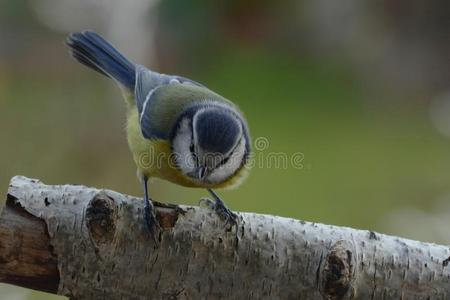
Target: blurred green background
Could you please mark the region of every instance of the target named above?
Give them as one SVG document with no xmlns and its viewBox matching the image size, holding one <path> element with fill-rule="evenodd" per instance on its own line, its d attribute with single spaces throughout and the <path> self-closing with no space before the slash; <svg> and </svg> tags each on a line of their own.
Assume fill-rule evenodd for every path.
<svg viewBox="0 0 450 300">
<path fill-rule="evenodd" d="M 220 192 L 233 210 L 273 214 L 306 220 L 373 230 L 431 242 L 450 243 L 450 234 L 447 229 L 450 224 L 450 60 L 450 28 L 448 18 L 450 5 L 448 1 L 325 1 L 181 1 L 137 0 L 133 1 L 3 0 L 0 4 L 0 163 L 0 193 L 5 196 L 10 178 L 18 174 L 36 178 L 50 184 L 74 183 L 111 189 L 141 197 L 134 165 L 127 147 L 124 129 L 124 106 L 119 91 L 111 81 L 89 70 L 70 59 L 63 42 L 69 32 L 93 29 L 105 36 L 131 59 L 163 73 L 182 75 L 198 81 L 239 104 L 248 119 L 253 139 L 264 137 L 269 143 L 268 149 L 257 153 L 256 158 L 266 157 L 271 153 L 285 153 L 287 158 L 298 152 L 303 154 L 302 168 L 255 166 L 246 182 L 236 190 Z M 195 205 L 205 191 L 184 188 L 156 180 L 150 187 L 155 200 Z M 58 297 L 0 284 L 0 299 L 53 299 Z"/>
</svg>

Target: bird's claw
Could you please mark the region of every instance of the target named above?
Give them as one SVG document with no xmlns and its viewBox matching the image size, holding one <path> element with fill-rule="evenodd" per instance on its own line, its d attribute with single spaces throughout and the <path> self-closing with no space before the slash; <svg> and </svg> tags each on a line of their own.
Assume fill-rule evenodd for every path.
<svg viewBox="0 0 450 300">
<path fill-rule="evenodd" d="M 203 204 L 208 208 L 215 211 L 220 218 L 224 221 L 225 221 L 225 226 L 226 228 L 229 224 L 231 228 L 232 227 L 236 225 L 237 225 L 238 216 L 228 208 L 226 207 L 222 201 L 217 201 L 219 200 L 214 201 L 208 198 L 201 198 L 199 202 L 199 206 Z"/>
<path fill-rule="evenodd" d="M 215 210 L 215 202 L 212 200 L 208 198 L 202 198 L 199 200 L 199 204 L 201 207 L 205 207 L 212 210 Z"/>
</svg>

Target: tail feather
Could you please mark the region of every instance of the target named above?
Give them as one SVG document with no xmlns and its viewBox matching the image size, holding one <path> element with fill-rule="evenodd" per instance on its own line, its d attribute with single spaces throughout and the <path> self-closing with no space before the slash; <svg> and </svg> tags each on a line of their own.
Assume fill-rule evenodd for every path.
<svg viewBox="0 0 450 300">
<path fill-rule="evenodd" d="M 109 75 L 92 63 L 86 56 L 81 54 L 77 52 L 72 52 L 72 56 L 79 62 L 84 65 L 90 68 L 91 68 L 99 73 L 109 77 Z"/>
<path fill-rule="evenodd" d="M 126 58 L 108 42 L 99 35 L 91 31 L 83 31 L 85 32 L 71 34 L 67 40 L 67 44 L 71 51 L 72 56 L 78 61 L 84 65 L 102 74 L 114 79 L 127 88 L 134 91 L 135 79 L 135 65 Z"/>
</svg>

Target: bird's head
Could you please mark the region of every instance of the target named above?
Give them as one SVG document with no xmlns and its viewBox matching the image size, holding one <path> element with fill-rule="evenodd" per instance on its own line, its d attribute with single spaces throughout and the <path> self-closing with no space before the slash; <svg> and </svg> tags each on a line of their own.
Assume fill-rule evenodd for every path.
<svg viewBox="0 0 450 300">
<path fill-rule="evenodd" d="M 175 157 L 175 163 L 182 173 L 193 180 L 208 184 L 219 184 L 226 181 L 237 173 L 244 165 L 248 159 L 250 149 L 248 131 L 246 124 L 240 114 L 231 107 L 220 104 L 204 104 L 188 108 L 184 113 L 180 115 L 173 130 L 172 137 L 172 151 Z"/>
</svg>

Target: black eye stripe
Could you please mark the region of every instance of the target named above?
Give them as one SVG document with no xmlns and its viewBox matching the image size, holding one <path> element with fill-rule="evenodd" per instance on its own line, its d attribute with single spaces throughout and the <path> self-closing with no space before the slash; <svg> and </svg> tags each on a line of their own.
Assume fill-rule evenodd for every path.
<svg viewBox="0 0 450 300">
<path fill-rule="evenodd" d="M 195 152 L 194 143 L 192 139 L 190 145 L 189 149 L 192 154 L 195 155 Z"/>
<path fill-rule="evenodd" d="M 232 155 L 232 154 L 231 152 L 229 156 L 224 158 L 224 159 L 220 161 L 218 165 L 215 167 L 217 168 L 222 166 L 226 164 L 229 160 Z"/>
<path fill-rule="evenodd" d="M 192 119 L 191 119 L 189 123 L 190 128 L 191 132 L 191 143 L 189 148 L 191 153 L 192 153 L 192 155 L 196 156 L 195 149 L 194 132 L 193 124 Z"/>
<path fill-rule="evenodd" d="M 242 140 L 242 137 L 241 137 L 234 147 L 229 153 L 229 155 L 220 161 L 218 165 L 216 165 L 216 168 L 222 166 L 228 162 L 231 157 L 234 153 L 234 152 L 240 144 Z"/>
<path fill-rule="evenodd" d="M 194 160 L 197 168 L 199 165 L 199 159 L 196 152 L 195 153 L 195 148 L 193 135 L 192 133 L 191 142 L 189 148 L 190 151 L 192 156 L 194 159 Z"/>
</svg>

